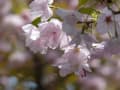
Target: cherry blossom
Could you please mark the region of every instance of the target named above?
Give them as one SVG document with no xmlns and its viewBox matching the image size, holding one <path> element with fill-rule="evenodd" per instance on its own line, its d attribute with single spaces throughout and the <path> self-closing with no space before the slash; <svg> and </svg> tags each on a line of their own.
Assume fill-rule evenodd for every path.
<svg viewBox="0 0 120 90">
<path fill-rule="evenodd" d="M 25 41 L 26 45 L 26 46 L 31 47 L 30 49 L 35 52 L 36 52 L 37 48 L 35 45 L 36 45 L 35 42 L 40 36 L 40 32 L 39 32 L 38 28 L 30 24 L 26 24 L 28 25 L 23 26 L 23 30 L 25 33 L 26 39 L 26 43 Z"/>
<path fill-rule="evenodd" d="M 86 19 L 86 15 L 85 15 L 73 10 L 67 10 L 61 9 L 57 9 L 56 12 L 57 15 L 61 17 L 60 18 L 64 20 L 63 23 L 63 31 L 68 35 L 74 36 L 80 31 L 75 27 L 77 26 L 75 26 L 78 21 L 84 21 Z"/>
<path fill-rule="evenodd" d="M 108 33 L 110 36 L 114 37 L 115 35 L 116 32 L 119 36 L 120 33 L 119 28 L 120 28 L 119 24 L 120 20 L 120 15 L 115 15 L 111 12 L 113 11 L 110 11 L 106 6 L 102 11 L 102 13 L 99 17 L 97 23 L 97 31 L 102 34 Z"/>
<path fill-rule="evenodd" d="M 23 30 L 25 33 L 26 37 L 30 39 L 31 40 L 35 40 L 39 38 L 40 32 L 39 32 L 37 27 L 36 27 L 31 24 L 26 24 L 28 25 L 23 26 Z"/>
<path fill-rule="evenodd" d="M 58 47 L 60 43 L 61 39 L 62 31 L 62 24 L 59 20 L 55 19 L 53 19 L 49 22 L 41 23 L 40 22 L 39 27 L 41 35 L 40 37 L 40 41 L 44 43 L 40 43 L 43 44 L 48 47 L 54 49 Z"/>
<path fill-rule="evenodd" d="M 72 38 L 64 32 L 63 31 L 61 37 L 60 48 L 61 50 L 65 50 L 69 45 L 70 47 L 70 43 L 72 40 Z"/>
<path fill-rule="evenodd" d="M 104 41 L 100 43 L 94 43 L 92 44 L 93 48 L 92 50 L 94 51 L 91 51 L 91 57 L 94 58 L 108 57 L 112 56 L 113 55 L 119 54 L 120 52 L 120 39 L 113 39 L 105 41 Z"/>
<path fill-rule="evenodd" d="M 77 0 L 73 3 L 73 1 L 71 0 L 66 0 L 67 4 L 69 8 L 65 9 L 56 6 L 50 5 L 53 4 L 53 0 L 34 0 L 30 5 L 31 10 L 30 11 L 32 18 L 33 22 L 36 18 L 40 17 L 42 21 L 38 23 L 38 27 L 34 26 L 35 25 L 30 24 L 23 26 L 23 30 L 25 34 L 26 38 L 26 46 L 28 46 L 32 51 L 36 53 L 40 52 L 41 54 L 45 54 L 47 55 L 52 59 L 57 59 L 53 61 L 56 62 L 52 65 L 56 67 L 57 67 L 61 70 L 59 72 L 61 76 L 66 76 L 72 73 L 74 73 L 79 76 L 83 76 L 82 77 L 86 75 L 86 71 L 91 71 L 88 61 L 95 59 L 105 58 L 109 59 L 106 57 L 112 57 L 112 56 L 120 53 L 120 37 L 119 39 L 120 32 L 119 27 L 120 29 L 120 13 L 116 14 L 113 10 L 118 11 L 114 4 L 109 5 L 110 2 L 106 1 L 105 2 L 101 1 L 91 0 L 95 2 L 87 1 L 86 0 L 84 6 L 80 6 L 80 8 L 85 8 L 88 12 L 90 8 L 90 14 L 89 14 L 83 11 L 77 10 L 77 8 L 79 1 Z M 61 51 L 60 55 L 58 55 L 54 53 L 52 53 L 52 49 L 54 51 Z M 55 16 L 52 10 L 50 7 L 54 8 L 55 12 Z M 90 5 L 94 5 L 92 10 Z M 96 35 L 95 37 L 96 31 L 98 35 L 99 36 Z M 50 55 L 54 56 L 50 57 Z"/>
<path fill-rule="evenodd" d="M 93 43 L 92 45 L 93 47 L 91 51 L 91 59 L 100 58 L 105 56 L 103 55 L 107 52 L 104 52 L 104 49 L 106 42 L 102 42 L 100 43 Z"/>
<path fill-rule="evenodd" d="M 86 15 L 80 13 L 76 11 L 71 10 L 67 10 L 59 9 L 55 12 L 59 15 L 57 16 L 59 16 L 64 20 L 62 25 L 63 27 L 62 28 L 65 33 L 69 36 L 71 37 L 70 44 L 76 44 L 77 45 L 81 43 L 81 41 L 83 45 L 83 41 L 85 45 L 85 42 L 87 46 L 91 46 L 90 45 L 90 43 L 93 43 L 90 41 L 96 41 L 92 39 L 94 38 L 89 35 L 85 34 L 81 34 L 82 32 L 82 30 L 78 29 L 76 26 L 77 22 L 79 22 L 80 20 L 80 22 L 84 21 L 89 18 L 90 20 L 90 17 Z M 87 42 L 89 42 L 89 45 L 88 44 Z"/>
<path fill-rule="evenodd" d="M 42 54 L 46 53 L 46 52 L 48 48 L 55 49 L 61 44 L 59 43 L 63 41 L 60 40 L 64 38 L 61 37 L 63 33 L 62 30 L 62 24 L 59 20 L 55 19 L 50 20 L 52 21 L 40 23 L 38 26 L 40 27 L 36 28 L 35 26 L 29 24 L 29 25 L 23 27 L 23 29 L 25 32 L 27 36 L 28 37 L 26 43 L 28 47 L 29 45 L 31 50 L 32 48 L 32 51 L 37 52 L 41 52 Z"/>
<path fill-rule="evenodd" d="M 53 2 L 53 0 L 36 0 L 32 1 L 32 3 L 30 5 L 31 10 L 30 10 L 32 18 L 32 20 L 33 20 L 38 17 L 41 17 L 43 21 L 44 21 L 50 18 L 53 14 L 52 9 L 48 6 L 51 5 Z"/>
<path fill-rule="evenodd" d="M 89 67 L 88 62 L 89 56 L 88 58 L 89 54 L 89 51 L 85 48 L 81 46 L 79 46 L 79 47 L 71 49 L 69 49 L 69 51 L 65 53 L 64 53 L 62 57 L 58 58 L 54 66 L 57 66 L 60 70 L 60 74 L 61 76 L 65 76 L 72 73 L 73 71 L 76 75 L 81 76 L 83 77 L 85 75 L 86 71 L 91 71 Z"/>
</svg>

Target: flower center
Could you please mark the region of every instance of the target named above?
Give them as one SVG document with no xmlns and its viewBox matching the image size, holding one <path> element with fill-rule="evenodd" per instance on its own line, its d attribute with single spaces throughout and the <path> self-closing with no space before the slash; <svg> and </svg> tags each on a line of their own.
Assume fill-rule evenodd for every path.
<svg viewBox="0 0 120 90">
<path fill-rule="evenodd" d="M 53 35 L 57 34 L 55 33 L 57 32 L 52 32 Z"/>
<path fill-rule="evenodd" d="M 106 23 L 108 23 L 112 22 L 111 16 L 107 16 L 105 19 Z"/>
<path fill-rule="evenodd" d="M 78 52 L 79 54 L 80 50 L 79 48 L 75 48 L 74 50 L 77 54 Z"/>
</svg>

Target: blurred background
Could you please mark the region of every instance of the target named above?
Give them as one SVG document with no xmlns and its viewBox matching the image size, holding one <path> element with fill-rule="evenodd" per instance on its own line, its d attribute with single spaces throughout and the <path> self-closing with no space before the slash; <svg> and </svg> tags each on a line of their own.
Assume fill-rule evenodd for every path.
<svg viewBox="0 0 120 90">
<path fill-rule="evenodd" d="M 30 23 L 29 13 L 28 10 L 28 6 L 31 1 L 29 0 L 0 0 L 0 90 L 120 90 L 120 61 L 119 57 L 114 56 L 113 58 L 107 58 L 99 60 L 94 60 L 90 62 L 90 65 L 93 72 L 89 73 L 87 73 L 87 77 L 83 78 L 77 77 L 73 74 L 70 75 L 65 77 L 60 77 L 59 74 L 59 70 L 56 68 L 51 66 L 51 65 L 54 61 L 61 53 L 58 51 L 48 51 L 48 55 L 35 54 L 30 51 L 29 48 L 25 47 L 25 38 L 23 33 L 21 29 L 21 26 L 26 25 L 24 24 Z M 56 4 L 57 6 L 58 2 L 61 7 L 65 7 L 65 3 L 57 1 Z"/>
</svg>

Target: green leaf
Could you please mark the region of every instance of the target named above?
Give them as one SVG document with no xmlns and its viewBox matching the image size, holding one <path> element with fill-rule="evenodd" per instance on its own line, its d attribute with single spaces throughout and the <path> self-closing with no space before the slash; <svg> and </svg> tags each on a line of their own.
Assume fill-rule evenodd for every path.
<svg viewBox="0 0 120 90">
<path fill-rule="evenodd" d="M 92 8 L 80 8 L 79 11 L 81 13 L 90 15 L 94 12 L 96 12 L 96 10 Z"/>
<path fill-rule="evenodd" d="M 32 20 L 32 25 L 34 25 L 38 27 L 38 25 L 41 21 L 41 18 L 39 17 L 37 18 L 33 21 Z"/>
<path fill-rule="evenodd" d="M 79 0 L 79 5 L 84 5 L 85 4 L 90 0 Z"/>
</svg>

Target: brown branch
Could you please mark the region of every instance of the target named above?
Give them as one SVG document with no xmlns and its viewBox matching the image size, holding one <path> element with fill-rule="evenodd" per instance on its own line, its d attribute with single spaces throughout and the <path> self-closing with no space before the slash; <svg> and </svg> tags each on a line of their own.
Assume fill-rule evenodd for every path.
<svg viewBox="0 0 120 90">
<path fill-rule="evenodd" d="M 78 21 L 77 24 L 82 24 L 83 23 L 88 24 L 95 23 L 95 21 Z"/>
<path fill-rule="evenodd" d="M 34 67 L 35 79 L 37 86 L 36 90 L 45 90 L 43 86 L 41 80 L 42 82 L 43 76 L 43 68 L 44 66 L 42 60 L 40 60 L 40 58 L 38 54 L 33 54 L 33 59 Z"/>
</svg>

